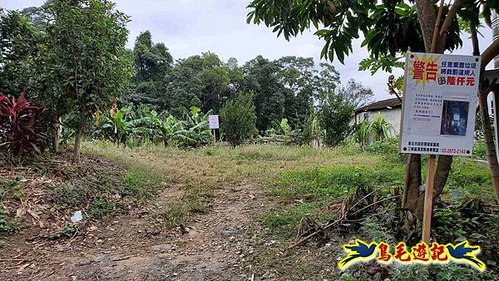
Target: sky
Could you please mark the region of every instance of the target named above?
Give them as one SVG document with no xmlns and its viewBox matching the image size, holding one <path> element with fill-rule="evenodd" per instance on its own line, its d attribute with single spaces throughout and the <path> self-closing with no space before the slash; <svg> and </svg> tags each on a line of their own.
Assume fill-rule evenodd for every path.
<svg viewBox="0 0 499 281">
<path fill-rule="evenodd" d="M 324 43 L 313 35 L 314 30 L 306 31 L 302 35 L 287 41 L 282 37 L 277 37 L 270 28 L 246 23 L 246 16 L 249 11 L 246 7 L 251 0 L 115 0 L 118 9 L 131 17 L 131 21 L 128 25 L 130 32 L 128 46 L 132 48 L 137 34 L 148 29 L 152 34 L 154 42 L 164 42 L 175 59 L 183 58 L 209 51 L 216 53 L 222 60 L 226 61 L 231 57 L 235 57 L 241 65 L 259 55 L 269 59 L 277 59 L 283 56 L 292 56 L 313 57 L 317 65 L 320 60 L 320 53 Z M 353 51 L 345 60 L 344 65 L 334 60 L 333 64 L 340 74 L 342 83 L 346 84 L 349 79 L 353 78 L 374 91 L 376 100 L 391 98 L 387 93 L 386 86 L 388 73 L 379 71 L 373 76 L 367 71 L 358 71 L 358 65 L 360 61 L 368 56 L 367 49 L 360 47 L 361 40 L 354 40 Z M 45 0 L 0 0 L 0 7 L 8 9 L 20 9 L 32 6 L 40 6 Z M 453 54 L 470 55 L 472 47 L 467 35 L 463 35 L 464 47 Z M 492 30 L 484 29 L 480 32 L 485 36 L 480 38 L 481 48 L 489 45 L 492 39 Z M 403 70 L 397 70 L 394 74 L 398 76 L 403 75 Z"/>
</svg>

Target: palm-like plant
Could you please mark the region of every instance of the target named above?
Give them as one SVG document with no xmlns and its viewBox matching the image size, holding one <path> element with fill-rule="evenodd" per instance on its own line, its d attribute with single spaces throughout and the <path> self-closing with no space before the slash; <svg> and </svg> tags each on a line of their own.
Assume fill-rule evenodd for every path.
<svg viewBox="0 0 499 281">
<path fill-rule="evenodd" d="M 356 143 L 360 144 L 361 148 L 362 148 L 368 143 L 370 136 L 371 132 L 370 127 L 371 124 L 367 121 L 363 121 L 358 123 L 353 134 L 353 138 Z"/>
<path fill-rule="evenodd" d="M 389 137 L 392 132 L 393 129 L 390 123 L 389 123 L 385 120 L 384 116 L 378 113 L 373 119 L 373 120 L 369 126 L 369 130 L 370 134 L 374 140 L 375 141 L 382 141 Z"/>
</svg>

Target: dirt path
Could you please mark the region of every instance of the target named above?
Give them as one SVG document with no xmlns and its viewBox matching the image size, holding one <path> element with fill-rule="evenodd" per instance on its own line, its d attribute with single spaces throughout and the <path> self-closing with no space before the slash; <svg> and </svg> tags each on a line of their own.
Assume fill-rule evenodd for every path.
<svg viewBox="0 0 499 281">
<path fill-rule="evenodd" d="M 18 235 L 8 236 L 0 247 L 2 251 L 12 249 L 11 253 L 2 253 L 0 261 L 0 280 L 251 280 L 253 276 L 252 266 L 247 260 L 248 256 L 253 254 L 251 233 L 260 227 L 256 221 L 256 210 L 263 213 L 268 205 L 261 187 L 253 182 L 247 181 L 235 186 L 225 186 L 215 191 L 213 206 L 206 214 L 198 214 L 191 223 L 173 230 L 163 230 L 153 223 L 155 211 L 173 197 L 182 193 L 169 188 L 156 199 L 155 203 L 144 207 L 126 216 L 119 217 L 110 222 L 86 227 L 87 231 L 76 236 L 72 239 L 52 242 L 40 238 Z"/>
</svg>

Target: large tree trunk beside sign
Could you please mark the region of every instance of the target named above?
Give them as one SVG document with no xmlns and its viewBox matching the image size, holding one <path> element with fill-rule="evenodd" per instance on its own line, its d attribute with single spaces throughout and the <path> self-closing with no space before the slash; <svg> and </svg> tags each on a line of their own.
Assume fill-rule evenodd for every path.
<svg viewBox="0 0 499 281">
<path fill-rule="evenodd" d="M 491 172 L 496 194 L 496 199 L 499 203 L 499 164 L 497 159 L 492 127 L 488 109 L 487 98 L 489 91 L 486 85 L 481 84 L 480 91 L 479 102 L 484 138 L 486 144 L 487 150 L 487 158 L 489 166 Z"/>
<path fill-rule="evenodd" d="M 407 156 L 406 173 L 406 177 L 402 207 L 409 210 L 421 221 L 423 217 L 424 201 L 424 192 L 420 192 L 420 187 L 422 186 L 421 163 L 421 156 L 416 154 L 411 154 Z M 416 5 L 418 18 L 423 36 L 426 52 L 430 52 L 436 19 L 437 14 L 434 6 L 433 1 L 423 0 L 417 0 Z M 446 178 L 442 178 L 443 182 L 439 184 L 445 185 Z M 438 190 L 438 186 L 435 186 L 435 190 Z M 436 193 L 434 198 L 439 197 Z M 444 166 L 439 165 L 437 166 L 443 168 Z M 437 167 L 437 175 L 439 169 Z"/>
<path fill-rule="evenodd" d="M 444 52 L 448 29 L 462 5 L 462 0 L 456 0 L 445 17 L 440 31 L 436 24 L 436 7 L 433 1 L 423 0 L 416 0 L 416 5 L 418 17 L 425 43 L 426 52 L 441 53 Z M 417 218 L 422 219 L 424 205 L 423 200 L 424 193 L 420 189 L 422 183 L 421 170 L 421 157 L 418 155 L 409 155 L 406 168 L 406 179 L 403 202 L 403 208 L 410 210 Z M 487 95 L 490 90 L 484 89 L 481 75 L 480 82 L 480 89 L 479 98 L 480 110 L 484 135 L 487 147 L 487 154 L 489 166 L 491 171 L 497 198 L 499 202 L 499 164 L 497 160 L 490 119 L 488 115 L 487 102 Z M 435 175 L 434 200 L 439 198 L 444 188 L 451 170 L 453 160 L 452 156 L 439 156 Z M 495 40 L 482 54 L 482 74 L 487 64 L 499 53 L 499 41 Z M 479 47 L 476 38 L 476 30 L 472 30 L 473 55 L 480 55 Z"/>
<path fill-rule="evenodd" d="M 499 203 L 499 165 L 496 154 L 496 150 L 493 135 L 493 131 L 488 110 L 487 98 L 490 91 L 494 89 L 484 83 L 483 79 L 481 79 L 479 89 L 479 99 L 480 111 L 482 122 L 482 127 L 487 150 L 487 158 L 492 177 L 496 195 L 497 202 Z M 482 54 L 482 63 L 481 76 L 483 77 L 486 65 L 496 57 L 499 53 L 499 40 L 495 39 L 493 43 L 486 48 Z"/>
</svg>

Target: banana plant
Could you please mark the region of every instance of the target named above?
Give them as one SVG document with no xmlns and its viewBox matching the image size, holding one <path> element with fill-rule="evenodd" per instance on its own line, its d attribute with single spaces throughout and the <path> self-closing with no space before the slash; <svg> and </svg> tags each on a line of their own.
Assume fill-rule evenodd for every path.
<svg viewBox="0 0 499 281">
<path fill-rule="evenodd" d="M 131 106 L 120 108 L 111 118 L 105 118 L 93 135 L 115 140 L 119 144 L 134 146 L 150 142 L 157 144 L 162 142 L 166 146 L 171 145 L 181 147 L 195 147 L 207 144 L 211 142 L 211 134 L 208 123 L 208 114 L 202 114 L 200 109 L 196 107 L 191 107 L 190 111 L 185 113 L 183 120 L 177 118 L 171 114 L 163 113 L 159 114 L 147 106 L 139 106 L 136 110 Z"/>
</svg>

